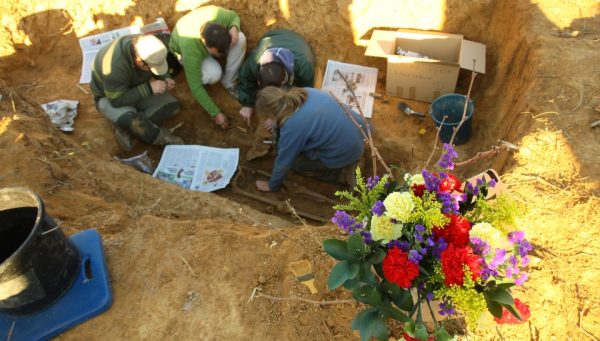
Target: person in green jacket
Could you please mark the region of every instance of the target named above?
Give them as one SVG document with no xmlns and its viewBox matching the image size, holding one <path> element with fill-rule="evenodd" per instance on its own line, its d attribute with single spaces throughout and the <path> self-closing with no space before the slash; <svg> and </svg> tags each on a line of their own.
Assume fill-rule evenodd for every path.
<svg viewBox="0 0 600 341">
<path fill-rule="evenodd" d="M 214 84 L 220 81 L 223 86 L 228 90 L 231 95 L 237 98 L 236 79 L 246 51 L 246 37 L 240 30 L 240 19 L 237 12 L 213 5 L 196 8 L 178 20 L 172 33 L 170 41 L 170 49 L 176 55 L 183 66 L 188 85 L 195 99 L 202 106 L 221 128 L 227 128 L 228 124 L 226 117 L 209 96 L 204 86 L 206 84 Z M 226 63 L 224 72 L 216 58 L 226 57 Z"/>
<path fill-rule="evenodd" d="M 168 73 L 167 52 L 166 44 L 154 35 L 127 35 L 117 39 L 102 48 L 95 57 L 92 67 L 92 76 L 90 84 L 96 106 L 99 111 L 115 125 L 117 138 L 122 148 L 128 151 L 132 148 L 130 134 L 134 135 L 144 142 L 157 145 L 174 144 L 183 144 L 183 140 L 168 129 L 159 127 L 160 123 L 176 114 L 180 108 L 180 102 L 166 91 L 174 88 L 175 83 Z"/>
<path fill-rule="evenodd" d="M 258 90 L 268 86 L 287 87 L 295 86 L 300 87 L 312 87 L 314 82 L 315 54 L 304 38 L 297 33 L 286 29 L 276 29 L 268 32 L 260 38 L 255 49 L 250 52 L 239 73 L 238 80 L 239 102 L 242 106 L 240 114 L 249 125 Z M 268 119 L 264 125 L 270 132 L 273 128 L 274 121 Z"/>
</svg>

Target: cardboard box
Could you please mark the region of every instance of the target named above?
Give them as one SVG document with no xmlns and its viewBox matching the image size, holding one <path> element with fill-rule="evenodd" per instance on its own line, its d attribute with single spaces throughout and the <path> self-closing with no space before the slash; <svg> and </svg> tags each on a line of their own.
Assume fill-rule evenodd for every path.
<svg viewBox="0 0 600 341">
<path fill-rule="evenodd" d="M 386 91 L 387 95 L 428 102 L 432 101 L 441 95 L 455 92 L 456 85 L 460 68 L 472 70 L 475 62 L 475 72 L 485 74 L 485 45 L 463 39 L 463 35 L 436 32 L 403 29 L 396 31 L 388 31 L 374 30 L 364 55 L 387 58 L 387 68 Z M 424 58 L 396 55 L 397 48 L 400 48 L 412 55 L 419 54 L 429 58 Z"/>
</svg>

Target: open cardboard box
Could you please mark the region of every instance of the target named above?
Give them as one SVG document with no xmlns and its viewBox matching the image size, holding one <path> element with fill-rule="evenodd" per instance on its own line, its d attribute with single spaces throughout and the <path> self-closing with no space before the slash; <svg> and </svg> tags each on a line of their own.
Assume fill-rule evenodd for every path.
<svg viewBox="0 0 600 341">
<path fill-rule="evenodd" d="M 387 95 L 421 101 L 430 102 L 441 95 L 455 92 L 456 85 L 460 68 L 474 70 L 478 73 L 485 74 L 485 57 L 486 49 L 485 45 L 463 39 L 462 35 L 428 31 L 403 29 L 396 31 L 390 31 L 374 30 L 364 55 L 387 58 L 387 68 L 386 91 Z M 396 55 L 397 46 L 406 51 L 414 52 L 429 58 L 419 58 Z"/>
</svg>

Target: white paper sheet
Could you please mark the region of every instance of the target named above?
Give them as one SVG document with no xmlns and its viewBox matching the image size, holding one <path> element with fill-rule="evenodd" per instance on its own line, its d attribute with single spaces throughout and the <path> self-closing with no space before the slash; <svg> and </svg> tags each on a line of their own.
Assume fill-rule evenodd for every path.
<svg viewBox="0 0 600 341">
<path fill-rule="evenodd" d="M 93 62 L 96 55 L 101 48 L 118 38 L 125 35 L 141 33 L 147 34 L 157 32 L 170 33 L 169 29 L 164 19 L 159 17 L 155 22 L 146 25 L 142 27 L 135 25 L 128 27 L 117 29 L 107 32 L 81 38 L 79 40 L 80 47 L 82 51 L 83 57 L 81 75 L 79 83 L 84 84 L 90 83 L 91 79 L 91 71 Z"/>
<path fill-rule="evenodd" d="M 205 192 L 209 192 L 224 188 L 228 185 L 237 168 L 239 160 L 239 148 L 219 148 L 196 145 L 170 145 L 165 147 L 164 151 L 158 166 L 152 176 L 188 189 Z"/>
<path fill-rule="evenodd" d="M 327 92 L 331 91 L 335 97 L 343 103 L 350 106 L 354 111 L 359 112 L 357 106 L 359 105 L 365 116 L 369 119 L 372 115 L 374 99 L 370 94 L 375 92 L 376 87 L 378 70 L 374 68 L 328 60 L 322 87 L 322 90 Z M 337 72 L 338 70 L 354 88 L 353 90 L 356 96 L 357 103 L 355 102 L 351 93 L 347 88 L 346 84 Z"/>
</svg>

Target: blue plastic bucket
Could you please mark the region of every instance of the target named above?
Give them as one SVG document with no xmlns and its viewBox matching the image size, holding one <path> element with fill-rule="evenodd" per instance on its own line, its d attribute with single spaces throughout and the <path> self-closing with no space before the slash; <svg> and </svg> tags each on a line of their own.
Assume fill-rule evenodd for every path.
<svg viewBox="0 0 600 341">
<path fill-rule="evenodd" d="M 439 134 L 441 140 L 446 143 L 449 143 L 454 130 L 459 124 L 462 118 L 464 109 L 466 96 L 459 94 L 450 93 L 439 97 L 432 102 L 430 108 L 430 114 L 434 122 L 436 127 L 441 127 Z M 455 136 L 453 143 L 457 145 L 465 143 L 469 140 L 471 133 L 471 125 L 474 108 L 473 100 L 469 100 L 466 113 L 466 119 Z"/>
</svg>

